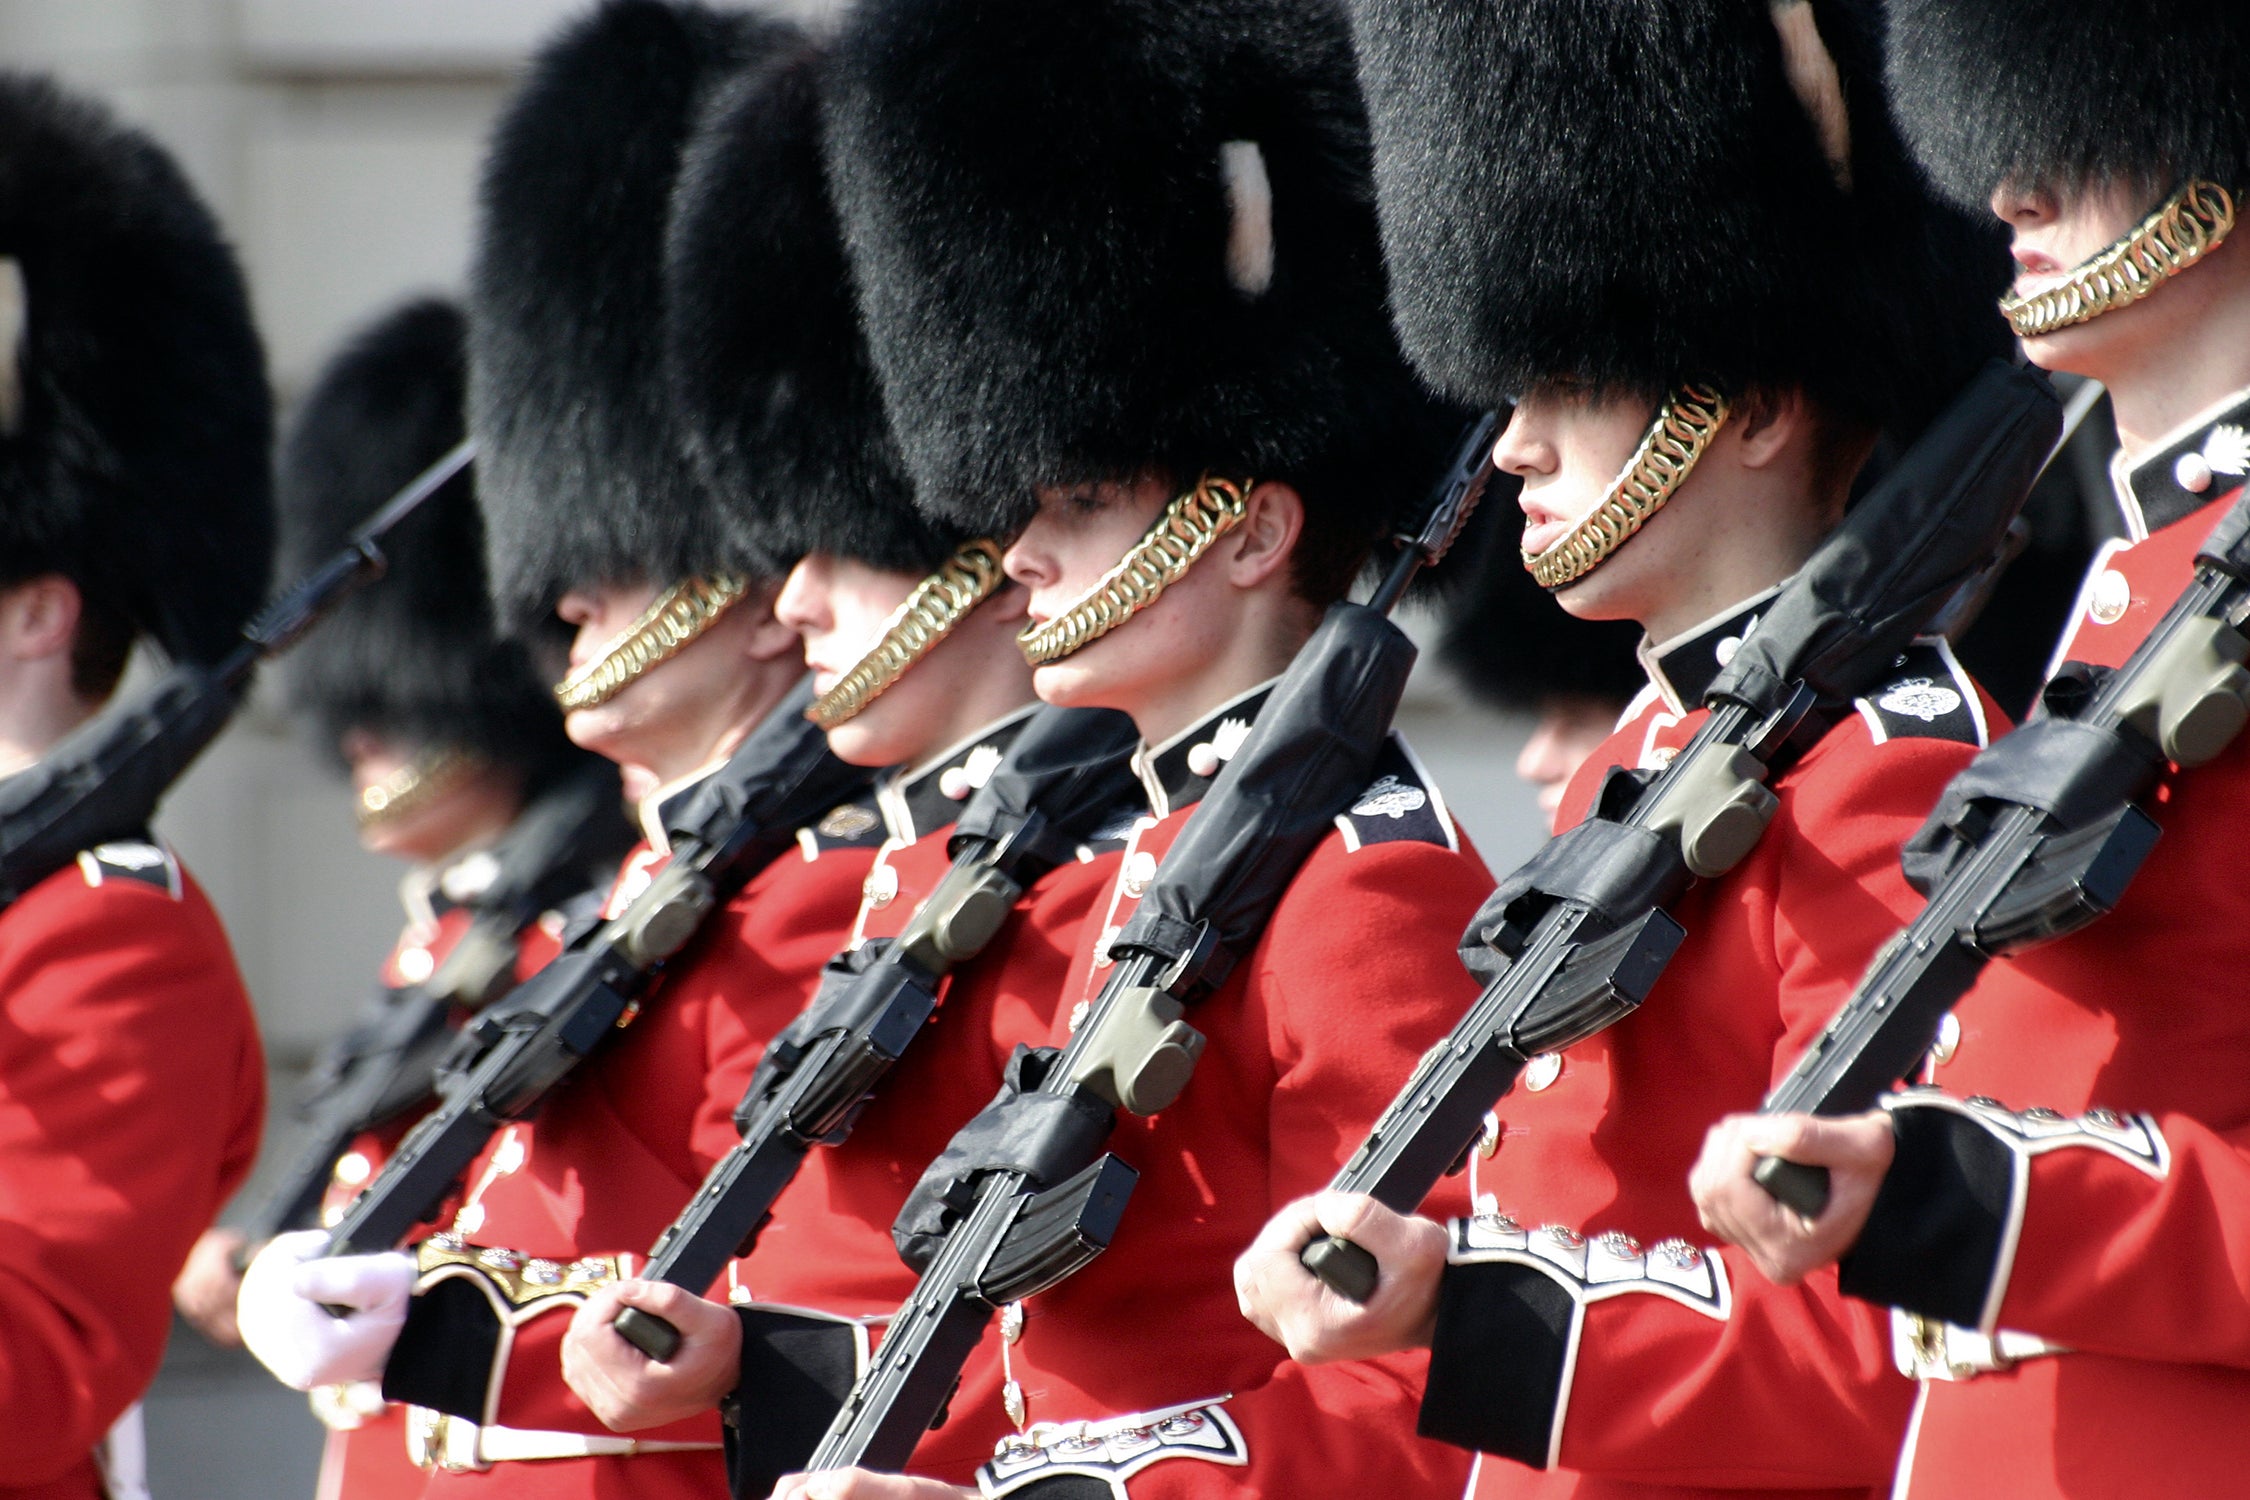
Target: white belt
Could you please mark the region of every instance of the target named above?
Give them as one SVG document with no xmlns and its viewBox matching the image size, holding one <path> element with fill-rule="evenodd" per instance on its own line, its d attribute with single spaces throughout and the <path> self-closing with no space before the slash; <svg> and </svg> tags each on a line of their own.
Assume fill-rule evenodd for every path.
<svg viewBox="0 0 2250 1500">
<path fill-rule="evenodd" d="M 2065 1354 L 2072 1351 L 2034 1335 L 2001 1328 L 1990 1335 L 1895 1309 L 1891 1310 L 1894 1359 L 1900 1372 L 1917 1379 L 1956 1381 L 2008 1370 L 2024 1360 Z"/>
<path fill-rule="evenodd" d="M 482 1426 L 426 1408 L 410 1407 L 406 1439 L 409 1458 L 421 1468 L 460 1472 L 487 1469 L 494 1463 L 719 1450 L 721 1443 L 648 1440 L 605 1434 L 517 1429 L 495 1425 Z"/>
</svg>

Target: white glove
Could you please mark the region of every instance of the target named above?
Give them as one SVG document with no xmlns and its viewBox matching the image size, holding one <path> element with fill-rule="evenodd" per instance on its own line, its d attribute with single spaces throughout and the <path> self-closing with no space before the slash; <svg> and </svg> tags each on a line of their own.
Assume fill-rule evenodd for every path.
<svg viewBox="0 0 2250 1500">
<path fill-rule="evenodd" d="M 245 1346 L 283 1383 L 297 1390 L 379 1377 L 406 1317 L 416 1273 L 413 1260 L 402 1252 L 320 1259 L 330 1239 L 324 1230 L 307 1230 L 280 1235 L 263 1248 L 246 1269 L 238 1299 L 237 1320 Z M 345 1317 L 330 1313 L 329 1306 L 351 1309 Z"/>
</svg>

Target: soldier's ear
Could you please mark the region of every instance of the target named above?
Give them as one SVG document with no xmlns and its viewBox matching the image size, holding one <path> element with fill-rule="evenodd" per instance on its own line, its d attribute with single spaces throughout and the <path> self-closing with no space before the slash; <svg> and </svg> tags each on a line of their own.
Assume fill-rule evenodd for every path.
<svg viewBox="0 0 2250 1500">
<path fill-rule="evenodd" d="M 1287 582 L 1289 565 L 1306 522 L 1304 502 L 1293 486 L 1276 480 L 1255 484 L 1248 497 L 1243 519 L 1226 538 L 1229 547 L 1225 553 L 1228 579 L 1236 588 L 1251 589 L 1261 587 L 1277 576 Z"/>
<path fill-rule="evenodd" d="M 1730 424 L 1738 446 L 1739 463 L 1747 469 L 1767 469 L 1815 437 L 1814 409 L 1802 391 L 1792 388 L 1779 390 L 1753 390 L 1736 402 L 1734 417 Z"/>
<path fill-rule="evenodd" d="M 76 583 L 60 574 L 47 572 L 0 588 L 0 656 L 20 662 L 68 656 L 73 648 L 78 627 L 84 614 L 84 599 Z"/>
</svg>

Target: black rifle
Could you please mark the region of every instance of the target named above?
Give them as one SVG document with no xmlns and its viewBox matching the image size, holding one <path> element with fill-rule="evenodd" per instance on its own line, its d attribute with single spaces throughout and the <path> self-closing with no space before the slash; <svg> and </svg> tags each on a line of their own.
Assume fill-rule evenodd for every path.
<svg viewBox="0 0 2250 1500">
<path fill-rule="evenodd" d="M 965 808 L 949 845 L 952 867 L 897 938 L 868 944 L 831 962 L 812 1002 L 767 1049 L 734 1117 L 744 1139 L 714 1167 L 697 1195 L 653 1246 L 641 1277 L 701 1292 L 729 1259 L 750 1251 L 774 1204 L 814 1145 L 841 1145 L 865 1103 L 935 1013 L 942 979 L 983 952 L 1026 889 L 1062 863 L 1116 815 L 1137 783 L 1128 765 L 1139 738 L 1130 718 L 1112 711 L 1047 708 L 1026 726 L 982 790 Z M 658 1361 L 669 1360 L 678 1347 L 678 1331 L 657 1315 L 627 1307 L 615 1322 L 620 1335 Z"/>
<path fill-rule="evenodd" d="M 1994 555 L 2061 430 L 2056 396 L 2036 373 L 1989 365 L 1844 521 L 1778 596 L 1704 697 L 1710 714 L 1678 756 L 1653 776 L 1613 770 L 1586 821 L 1556 837 L 1500 884 L 1464 937 L 1463 961 L 1487 986 L 1471 1010 L 1429 1054 L 1330 1186 L 1337 1191 L 1368 1194 L 1400 1213 L 1411 1213 L 1478 1140 L 1486 1113 L 1509 1091 L 1530 1057 L 1577 1044 L 1637 1009 L 1686 936 L 1666 910 L 1697 880 L 1721 877 L 1754 848 L 1779 801 L 1767 785 L 1880 680 L 1930 618 Z M 1347 1240 L 1324 1236 L 1307 1246 L 1302 1260 L 1335 1292 L 1364 1303 L 1379 1276 L 1373 1256 Z"/>
<path fill-rule="evenodd" d="M 1878 952 L 1839 1014 L 1765 1100 L 1763 1111 L 1841 1115 L 1865 1110 L 1911 1070 L 1988 961 L 2079 930 L 2115 907 L 2157 838 L 2159 828 L 2135 803 L 2149 791 L 2167 760 L 2184 768 L 2204 765 L 2227 747 L 2250 714 L 2250 638 L 2250 498 L 2236 501 L 2199 550 L 2193 580 L 2123 665 L 2111 672 L 2068 665 L 2049 685 L 2032 719 L 1991 746 L 1959 774 L 1908 851 L 1908 874 L 1930 899 L 1921 913 Z M 1767 1157 L 1753 1174 L 1778 1200 L 1813 1218 L 1826 1207 L 1829 1183 L 1826 1169 Z"/>
<path fill-rule="evenodd" d="M 215 663 L 179 662 L 146 690 L 74 732 L 32 766 L 0 782 L 0 911 L 90 846 L 142 835 L 164 794 L 225 726 L 244 695 L 257 663 L 286 650 L 353 589 L 380 576 L 387 564 L 381 545 L 387 533 L 470 462 L 474 444 L 466 440 L 407 485 L 351 536 L 338 554 L 276 599 L 243 628 L 241 643 Z"/>
<path fill-rule="evenodd" d="M 932 1423 L 998 1306 L 1052 1288 L 1091 1261 L 1110 1241 L 1138 1173 L 1100 1148 L 1120 1108 L 1145 1115 L 1167 1108 L 1187 1083 L 1206 1039 L 1183 1019 L 1188 1006 L 1215 993 L 1238 957 L 1248 954 L 1304 860 L 1333 829 L 1333 818 L 1365 791 L 1417 651 L 1386 616 L 1420 567 L 1443 557 L 1482 494 L 1497 419 L 1488 413 L 1468 433 L 1429 516 L 1368 603 L 1333 605 L 1260 711 L 1247 739 L 1196 807 L 1130 920 L 1109 948 L 1116 965 L 1070 1043 L 1035 1076 L 1021 1075 L 1036 1139 L 1010 1140 L 1011 1165 L 979 1164 L 957 1183 L 958 1213 L 884 1337 L 878 1358 L 848 1399 L 805 1467 L 898 1469 Z"/>
<path fill-rule="evenodd" d="M 242 1227 L 249 1250 L 280 1233 L 312 1224 L 339 1155 L 360 1132 L 424 1108 L 435 1094 L 435 1074 L 460 1018 L 498 1001 L 514 987 L 519 935 L 543 912 L 613 871 L 630 841 L 617 774 L 606 762 L 590 762 L 565 777 L 529 805 L 491 852 L 497 873 L 473 902 L 471 922 L 428 979 L 380 993 L 367 1020 L 327 1048 L 308 1080 L 305 1137 L 287 1172 Z"/>
<path fill-rule="evenodd" d="M 555 1086 L 620 1028 L 671 958 L 772 860 L 795 846 L 797 830 L 866 786 L 873 773 L 846 765 L 828 753 L 825 738 L 803 715 L 813 696 L 808 679 L 775 708 L 721 768 L 687 795 L 666 821 L 672 857 L 624 911 L 578 941 L 504 1000 L 480 1013 L 456 1040 L 458 1064 L 440 1079 L 440 1105 L 418 1123 L 335 1227 L 326 1254 L 342 1255 L 390 1250 L 431 1214 L 495 1132 L 532 1112 Z"/>
</svg>

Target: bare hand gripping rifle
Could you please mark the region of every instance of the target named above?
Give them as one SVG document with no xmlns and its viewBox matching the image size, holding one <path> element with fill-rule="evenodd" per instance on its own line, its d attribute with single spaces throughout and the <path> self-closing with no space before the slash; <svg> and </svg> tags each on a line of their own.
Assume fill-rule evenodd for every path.
<svg viewBox="0 0 2250 1500">
<path fill-rule="evenodd" d="M 715 1166 L 695 1198 L 655 1244 L 641 1276 L 701 1292 L 730 1258 L 749 1252 L 775 1203 L 813 1147 L 841 1145 L 864 1105 L 936 1012 L 942 979 L 983 952 L 1025 891 L 1113 819 L 1137 784 L 1128 764 L 1139 739 L 1129 717 L 1107 710 L 1046 708 L 1027 725 L 955 825 L 949 871 L 897 938 L 874 941 L 832 960 L 811 1003 L 766 1050 L 735 1116 L 743 1141 Z M 669 1360 L 678 1348 L 678 1331 L 653 1313 L 627 1307 L 614 1324 L 620 1334 L 657 1361 Z"/>
<path fill-rule="evenodd" d="M 1248 954 L 1299 868 L 1368 783 L 1417 652 L 1386 616 L 1420 567 L 1442 558 L 1482 494 L 1498 420 L 1487 414 L 1466 436 L 1421 533 L 1411 538 L 1367 604 L 1335 604 L 1267 699 L 1246 740 L 1196 807 L 1110 951 L 1115 967 L 1065 1049 L 1018 1052 L 1008 1092 L 968 1125 L 915 1191 L 923 1206 L 943 1209 L 915 1254 L 926 1253 L 917 1287 L 893 1318 L 869 1368 L 806 1465 L 811 1471 L 856 1466 L 897 1470 L 940 1412 L 966 1360 L 1000 1306 L 1056 1286 L 1107 1248 L 1137 1177 L 1132 1167 L 1100 1149 L 1120 1108 L 1144 1115 L 1167 1108 L 1187 1084 L 1206 1040 L 1184 1019 L 1190 1006 L 1217 991 L 1236 960 Z"/>
<path fill-rule="evenodd" d="M 1768 785 L 1874 686 L 1935 613 L 2003 547 L 2007 528 L 2056 442 L 2062 418 L 2053 392 L 2037 374 L 1996 364 L 1987 367 L 1822 545 L 1773 603 L 1704 697 L 1710 714 L 1678 756 L 1656 774 L 1612 771 L 1586 821 L 1554 838 L 1499 886 L 1464 936 L 1463 961 L 1487 986 L 1472 1009 L 1428 1055 L 1330 1186 L 1410 1214 L 1478 1141 L 1485 1117 L 1533 1056 L 1569 1047 L 1613 1025 L 1641 1005 L 1686 935 L 1667 910 L 1696 880 L 1722 877 L 1754 848 L 1779 802 Z M 1363 1303 L 1375 1290 L 1379 1270 L 1369 1253 L 1342 1238 L 1322 1237 L 1303 1251 L 1304 1264 L 1340 1295 Z"/>
<path fill-rule="evenodd" d="M 91 846 L 141 835 L 167 790 L 225 727 L 261 661 L 284 652 L 352 590 L 381 576 L 387 564 L 381 545 L 387 534 L 471 461 L 474 443 L 464 441 L 403 488 L 355 533 L 332 559 L 277 598 L 243 629 L 241 643 L 216 663 L 180 662 L 146 690 L 74 732 L 32 766 L 0 782 L 0 911 Z"/>
<path fill-rule="evenodd" d="M 683 798 L 666 820 L 672 857 L 620 914 L 574 944 L 504 1000 L 483 1011 L 460 1036 L 464 1055 L 440 1084 L 440 1105 L 416 1125 L 335 1227 L 326 1253 L 333 1256 L 389 1250 L 429 1217 L 492 1136 L 507 1123 L 529 1116 L 555 1086 L 626 1023 L 670 959 L 771 861 L 796 845 L 796 831 L 866 786 L 873 773 L 846 765 L 829 754 L 823 734 L 803 717 L 812 695 L 809 679 L 775 707 L 723 766 Z"/>
<path fill-rule="evenodd" d="M 2079 930 L 2115 907 L 2158 837 L 2158 827 L 2135 803 L 2149 792 L 2167 761 L 2187 769 L 2205 764 L 2227 747 L 2250 715 L 2250 637 L 2250 495 L 2222 517 L 2197 555 L 2193 580 L 2125 663 L 2113 671 L 2070 664 L 2049 684 L 2033 717 L 1986 749 L 1953 780 L 1929 821 L 1907 847 L 1908 877 L 1929 897 L 1928 906 L 1878 953 L 1834 1021 L 1768 1096 L 1762 1111 L 1841 1115 L 1868 1109 L 1916 1065 L 1947 1014 L 1991 960 Z M 1753 1174 L 1777 1199 L 1811 1218 L 1825 1209 L 1830 1182 L 1824 1169 L 1767 1157 Z"/>
<path fill-rule="evenodd" d="M 317 1063 L 310 1083 L 305 1140 L 287 1172 L 242 1228 L 249 1251 L 280 1233 L 312 1224 L 338 1157 L 361 1132 L 424 1107 L 435 1094 L 437 1066 L 449 1048 L 458 1019 L 498 1001 L 514 987 L 519 935 L 545 911 L 584 890 L 595 870 L 612 870 L 624 854 L 628 825 L 621 815 L 618 777 L 607 763 L 590 763 L 569 774 L 535 800 L 491 851 L 497 873 L 475 900 L 469 925 L 429 979 L 378 995 L 370 1018 L 335 1043 Z"/>
</svg>

